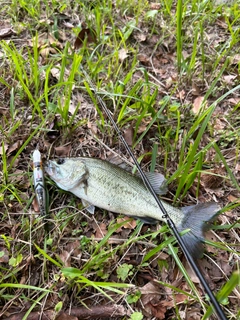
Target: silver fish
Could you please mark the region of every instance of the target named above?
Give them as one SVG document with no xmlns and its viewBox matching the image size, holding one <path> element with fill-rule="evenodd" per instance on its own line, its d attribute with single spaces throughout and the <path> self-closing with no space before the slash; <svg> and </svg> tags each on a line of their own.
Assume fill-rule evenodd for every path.
<svg viewBox="0 0 240 320">
<path fill-rule="evenodd" d="M 52 180 L 63 190 L 69 191 L 81 199 L 84 205 L 90 213 L 94 213 L 94 206 L 117 213 L 140 219 L 148 223 L 154 223 L 159 220 L 164 221 L 163 215 L 154 198 L 144 184 L 140 177 L 136 176 L 109 162 L 98 159 L 80 157 L 78 158 L 61 158 L 55 161 L 48 160 L 45 165 L 45 170 Z M 179 209 L 174 207 L 163 201 L 162 202 L 164 206 L 179 232 L 188 229 L 189 232 L 185 233 L 182 237 L 188 249 L 194 258 L 199 258 L 203 252 L 202 243 L 204 240 L 203 232 L 209 228 L 208 222 L 213 220 L 220 208 L 217 204 L 213 202 L 184 207 Z M 158 194 L 162 194 L 166 193 L 166 187 L 163 175 L 156 173 L 147 173 L 146 175 L 154 190 Z"/>
</svg>

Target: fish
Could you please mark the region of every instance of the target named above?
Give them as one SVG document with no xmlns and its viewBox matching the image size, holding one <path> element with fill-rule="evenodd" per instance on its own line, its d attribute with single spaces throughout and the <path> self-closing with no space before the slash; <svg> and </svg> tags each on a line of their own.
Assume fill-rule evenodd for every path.
<svg viewBox="0 0 240 320">
<path fill-rule="evenodd" d="M 156 223 L 159 221 L 167 222 L 152 194 L 145 185 L 140 176 L 134 175 L 126 170 L 110 162 L 96 158 L 79 157 L 73 158 L 69 158 L 60 158 L 56 160 L 48 160 L 45 164 L 45 171 L 58 187 L 73 194 L 82 200 L 83 205 L 90 213 L 94 213 L 95 206 L 115 213 L 122 214 L 133 218 L 142 220 L 145 223 Z M 161 201 L 169 216 L 175 225 L 179 233 L 185 230 L 188 230 L 182 236 L 185 245 L 193 258 L 197 259 L 201 258 L 203 252 L 204 232 L 210 228 L 210 224 L 216 217 L 220 209 L 219 205 L 214 202 L 201 203 L 180 208 L 174 207 L 166 202 L 161 200 Z M 162 195 L 167 192 L 166 180 L 162 174 L 155 172 L 144 173 L 157 195 Z"/>
</svg>

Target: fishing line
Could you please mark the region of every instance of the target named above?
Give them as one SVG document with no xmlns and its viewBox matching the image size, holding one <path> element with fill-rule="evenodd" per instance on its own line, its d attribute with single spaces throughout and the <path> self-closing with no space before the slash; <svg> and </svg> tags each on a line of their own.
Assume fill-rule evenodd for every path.
<svg viewBox="0 0 240 320">
<path fill-rule="evenodd" d="M 124 138 L 121 131 L 118 127 L 111 114 L 111 113 L 102 99 L 98 94 L 97 90 L 87 73 L 82 67 L 80 67 L 87 81 L 91 86 L 94 93 L 97 99 L 103 110 L 106 114 L 112 124 L 120 139 L 124 145 L 129 155 L 130 155 L 134 162 L 141 177 L 147 188 L 151 193 L 158 205 L 160 209 L 163 214 L 163 217 L 166 221 L 168 226 L 172 231 L 178 242 L 184 254 L 192 268 L 198 277 L 208 296 L 220 320 L 227 320 L 226 316 L 223 311 L 213 293 L 207 283 L 205 279 L 200 271 L 198 266 L 189 252 L 178 231 L 175 225 L 169 216 L 161 201 L 158 197 L 149 181 L 140 166 L 131 149 Z"/>
</svg>

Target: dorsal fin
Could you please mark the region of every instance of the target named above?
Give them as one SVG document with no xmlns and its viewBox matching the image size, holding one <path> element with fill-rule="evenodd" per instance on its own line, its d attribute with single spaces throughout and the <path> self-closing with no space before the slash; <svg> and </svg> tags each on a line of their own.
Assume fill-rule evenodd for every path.
<svg viewBox="0 0 240 320">
<path fill-rule="evenodd" d="M 166 194 L 168 190 L 165 177 L 160 173 L 156 172 L 144 172 L 149 182 L 154 190 L 156 194 L 161 195 Z"/>
</svg>

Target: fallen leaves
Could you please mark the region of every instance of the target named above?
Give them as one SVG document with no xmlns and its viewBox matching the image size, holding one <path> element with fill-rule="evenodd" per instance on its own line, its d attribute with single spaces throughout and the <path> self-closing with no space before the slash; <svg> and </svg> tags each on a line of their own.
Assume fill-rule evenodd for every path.
<svg viewBox="0 0 240 320">
<path fill-rule="evenodd" d="M 83 24 L 83 28 L 82 29 L 78 34 L 74 43 L 74 50 L 80 49 L 83 46 L 84 42 L 85 40 L 86 42 L 86 44 L 95 43 L 96 43 L 97 39 L 96 36 L 96 32 L 94 29 L 86 28 L 86 26 L 87 25 Z"/>
<path fill-rule="evenodd" d="M 70 154 L 72 147 L 70 143 L 68 145 L 60 146 L 54 148 L 55 152 L 56 155 L 60 157 L 69 157 L 70 155 Z"/>
<path fill-rule="evenodd" d="M 16 33 L 15 32 L 12 28 L 13 27 L 7 27 L 5 28 L 1 28 L 0 31 L 0 40 L 12 35 Z"/>
<path fill-rule="evenodd" d="M 123 48 L 119 50 L 118 53 L 118 57 L 121 62 L 123 62 L 128 56 L 128 50 L 124 48 Z"/>
<path fill-rule="evenodd" d="M 204 96 L 200 96 L 196 98 L 195 98 L 193 103 L 193 107 L 192 110 L 194 114 L 198 114 L 202 107 L 202 104 L 204 100 Z"/>
<path fill-rule="evenodd" d="M 172 295 L 166 293 L 165 290 L 167 287 L 165 288 L 154 282 L 149 282 L 139 289 L 141 293 L 141 303 L 144 308 L 143 311 L 144 315 L 151 318 L 154 317 L 157 319 L 166 319 L 166 314 L 167 310 L 172 308 L 180 304 L 184 303 L 188 300 L 188 296 L 183 294 L 174 294 L 174 299 Z M 172 293 L 171 289 L 169 289 L 171 292 Z"/>
<path fill-rule="evenodd" d="M 7 155 L 9 155 L 16 151 L 20 148 L 23 143 L 23 140 L 17 140 L 17 141 L 8 147 L 7 151 Z"/>
<path fill-rule="evenodd" d="M 32 47 L 35 45 L 37 45 L 37 47 L 39 50 L 40 55 L 44 58 L 47 58 L 51 52 L 53 54 L 57 53 L 57 48 L 62 49 L 62 44 L 50 33 L 46 33 L 46 32 L 39 35 L 37 36 L 39 37 L 35 37 L 30 41 L 29 42 L 29 46 Z"/>
</svg>

